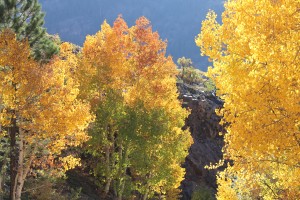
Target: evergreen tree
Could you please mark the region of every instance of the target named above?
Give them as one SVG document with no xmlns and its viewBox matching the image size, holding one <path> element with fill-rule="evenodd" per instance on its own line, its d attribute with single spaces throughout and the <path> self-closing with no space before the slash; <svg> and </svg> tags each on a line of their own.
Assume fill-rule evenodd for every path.
<svg viewBox="0 0 300 200">
<path fill-rule="evenodd" d="M 41 10 L 41 6 L 37 0 L 0 0 L 0 30 L 7 28 L 12 30 L 16 33 L 19 40 L 28 39 L 29 44 L 32 49 L 32 53 L 35 59 L 38 60 L 46 61 L 58 52 L 58 46 L 54 43 L 46 32 L 46 28 L 43 28 L 44 20 L 44 14 Z"/>
</svg>

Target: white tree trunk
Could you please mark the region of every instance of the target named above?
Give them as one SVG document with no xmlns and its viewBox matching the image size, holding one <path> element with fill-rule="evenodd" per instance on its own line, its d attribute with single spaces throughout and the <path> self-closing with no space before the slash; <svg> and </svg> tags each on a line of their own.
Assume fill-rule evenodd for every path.
<svg viewBox="0 0 300 200">
<path fill-rule="evenodd" d="M 37 146 L 35 145 L 33 149 L 31 149 L 28 151 L 28 155 L 26 155 L 25 147 L 24 134 L 23 130 L 20 127 L 19 132 L 20 137 L 19 146 L 19 153 L 17 170 L 17 174 L 15 184 L 15 200 L 21 200 L 21 195 L 25 180 L 30 170 L 31 165 L 35 155 L 35 153 Z M 25 161 L 25 159 L 27 156 L 27 161 Z M 27 148 L 31 148 L 30 147 L 27 146 Z"/>
<path fill-rule="evenodd" d="M 17 168 L 17 173 L 15 185 L 15 199 L 17 200 L 21 200 L 21 195 L 23 184 L 24 183 L 22 179 L 23 179 L 24 157 L 24 137 L 23 133 L 20 128 L 19 131 L 19 138 L 20 136 L 19 145 L 18 163 Z"/>
</svg>

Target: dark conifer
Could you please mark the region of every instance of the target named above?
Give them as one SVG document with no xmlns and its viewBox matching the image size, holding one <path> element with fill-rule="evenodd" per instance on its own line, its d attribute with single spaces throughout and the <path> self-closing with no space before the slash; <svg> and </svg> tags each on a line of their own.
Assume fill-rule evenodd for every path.
<svg viewBox="0 0 300 200">
<path fill-rule="evenodd" d="M 17 35 L 18 39 L 22 40 L 26 38 L 31 46 L 33 55 L 36 59 L 44 62 L 51 58 L 55 54 L 58 52 L 58 46 L 54 43 L 46 32 L 46 30 L 43 26 L 44 22 L 44 14 L 41 10 L 41 6 L 37 0 L 0 0 L 0 30 L 7 28 L 12 29 Z"/>
</svg>

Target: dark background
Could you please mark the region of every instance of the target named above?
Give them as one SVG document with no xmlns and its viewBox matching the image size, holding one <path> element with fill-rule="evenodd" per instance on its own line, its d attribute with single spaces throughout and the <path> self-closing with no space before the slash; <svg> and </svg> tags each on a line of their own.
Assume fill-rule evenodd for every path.
<svg viewBox="0 0 300 200">
<path fill-rule="evenodd" d="M 40 0 L 43 9 L 46 13 L 45 22 L 45 26 L 50 34 L 59 34 L 62 40 L 71 42 L 81 46 L 88 34 L 92 35 L 99 31 L 101 25 L 106 18 L 111 25 L 120 13 L 130 27 L 134 24 L 136 19 L 142 16 L 147 17 L 152 23 L 153 29 L 158 32 L 162 39 L 168 40 L 167 54 L 172 55 L 175 63 L 179 57 L 185 56 L 192 59 L 195 67 L 205 71 L 210 64 L 205 57 L 201 57 L 199 48 L 195 43 L 195 38 L 200 31 L 201 25 L 201 21 L 204 20 L 209 9 L 216 11 L 220 15 L 223 10 L 223 1 L 219 0 Z"/>
</svg>

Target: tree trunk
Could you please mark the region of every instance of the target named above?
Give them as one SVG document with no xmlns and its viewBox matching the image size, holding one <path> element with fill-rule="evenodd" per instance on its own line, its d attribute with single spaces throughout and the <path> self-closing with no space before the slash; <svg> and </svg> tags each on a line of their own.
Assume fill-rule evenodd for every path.
<svg viewBox="0 0 300 200">
<path fill-rule="evenodd" d="M 146 190 L 144 195 L 143 196 L 143 200 L 147 200 L 148 198 L 150 185 L 148 181 L 148 180 L 151 176 L 150 172 L 149 175 L 148 173 L 145 177 L 146 185 L 145 183 L 146 187 Z"/>
<path fill-rule="evenodd" d="M 24 183 L 23 177 L 25 176 L 23 175 L 24 169 L 24 140 L 22 132 L 20 132 L 19 135 L 20 135 L 19 148 L 19 156 L 17 170 L 18 168 L 17 172 L 16 181 L 17 179 L 15 186 L 15 199 L 17 200 L 21 200 L 21 194 Z"/>
<path fill-rule="evenodd" d="M 118 200 L 122 200 L 122 198 L 126 182 L 126 170 L 128 166 L 127 167 L 128 155 L 128 149 L 126 145 L 125 144 L 124 151 L 123 150 L 123 145 L 121 144 L 119 152 L 120 161 L 119 172 L 119 187 Z"/>
<path fill-rule="evenodd" d="M 111 161 L 113 158 L 113 154 L 111 159 L 111 149 L 110 145 L 107 145 L 105 151 L 106 170 L 106 174 L 105 174 L 107 178 L 106 184 L 105 185 L 104 194 L 106 197 L 109 191 L 112 180 L 111 175 Z"/>
<path fill-rule="evenodd" d="M 105 188 L 104 192 L 105 196 L 108 194 L 110 187 L 112 179 L 110 178 L 108 178 L 106 184 L 105 183 Z"/>
<path fill-rule="evenodd" d="M 24 133 L 20 128 L 19 133 L 20 136 L 19 151 L 18 167 L 17 171 L 15 189 L 15 199 L 17 200 L 21 200 L 21 196 L 23 187 L 27 176 L 30 170 L 32 162 L 35 156 L 35 153 L 37 149 L 37 144 L 33 145 L 35 146 L 26 147 L 28 148 L 28 152 L 26 156 L 26 154 L 25 148 L 26 150 L 24 137 Z M 27 156 L 27 161 L 25 161 L 25 159 Z"/>
<path fill-rule="evenodd" d="M 185 67 L 183 65 L 182 70 L 182 79 L 184 82 L 184 77 L 185 73 L 184 75 L 185 71 Z"/>
<path fill-rule="evenodd" d="M 115 135 L 115 131 L 113 126 L 112 124 L 110 131 L 110 135 L 111 147 L 110 151 L 111 155 L 110 166 L 110 172 L 109 174 L 111 181 L 115 182 L 114 183 L 113 182 L 114 186 L 113 188 L 114 192 L 115 197 L 117 193 L 116 189 L 115 185 L 116 187 L 116 182 L 114 181 L 115 177 L 115 176 L 116 175 L 111 173 L 115 170 L 116 166 L 115 152 L 115 144 L 116 140 Z"/>
<path fill-rule="evenodd" d="M 13 118 L 12 121 L 12 127 L 10 127 L 8 128 L 8 132 L 10 139 L 10 200 L 15 200 L 15 183 L 17 171 L 16 166 L 17 151 L 16 146 L 16 137 L 18 129 L 17 130 L 16 118 Z"/>
<path fill-rule="evenodd" d="M 115 151 L 115 143 L 116 141 L 115 136 L 115 132 L 112 126 L 108 125 L 110 126 L 107 127 L 108 133 L 107 137 L 110 144 L 107 145 L 105 149 L 105 155 L 106 173 L 105 175 L 107 179 L 105 186 L 104 193 L 106 197 L 108 194 L 112 183 L 114 179 L 114 175 L 112 173 L 116 166 L 116 160 L 114 155 Z M 117 192 L 114 187 L 114 193 L 117 194 Z"/>
<path fill-rule="evenodd" d="M 123 180 L 120 184 L 120 190 L 119 188 L 118 198 L 116 199 L 121 200 L 122 200 L 123 193 L 125 186 L 125 180 Z"/>
<path fill-rule="evenodd" d="M 29 173 L 32 162 L 35 156 L 35 153 L 37 148 L 37 144 L 36 144 L 32 146 L 27 146 L 28 152 L 25 151 L 26 147 L 25 144 L 24 133 L 24 132 L 20 127 L 19 132 L 19 146 L 17 172 L 15 179 L 14 188 L 14 195 L 13 195 L 15 200 L 21 200 L 22 188 L 23 190 L 24 183 L 28 174 Z M 26 158 L 27 156 L 27 160 L 25 160 Z"/>
<path fill-rule="evenodd" d="M 118 179 L 119 185 L 118 183 L 119 188 L 117 188 L 118 192 L 117 190 L 118 197 L 117 198 L 118 200 L 122 200 L 123 187 L 122 187 L 124 179 L 123 181 L 123 148 L 122 150 L 123 146 L 121 142 L 120 144 L 119 151 L 119 162 L 118 177 L 119 181 Z"/>
<path fill-rule="evenodd" d="M 149 189 L 147 187 L 145 194 L 143 196 L 143 200 L 147 200 L 148 196 Z"/>
</svg>

